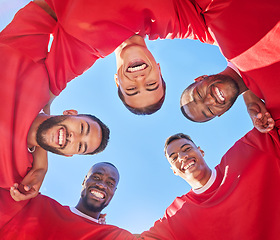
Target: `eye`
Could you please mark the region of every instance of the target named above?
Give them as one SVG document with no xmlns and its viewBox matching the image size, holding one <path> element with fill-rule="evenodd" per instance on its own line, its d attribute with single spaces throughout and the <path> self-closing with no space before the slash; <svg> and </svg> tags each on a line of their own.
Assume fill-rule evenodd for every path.
<svg viewBox="0 0 280 240">
<path fill-rule="evenodd" d="M 115 186 L 113 185 L 115 184 L 111 182 L 107 182 L 107 184 L 111 187 Z"/>
<path fill-rule="evenodd" d="M 99 180 L 101 178 L 98 176 L 93 176 L 92 178 L 95 180 Z"/>
<path fill-rule="evenodd" d="M 84 126 L 82 122 L 81 125 L 81 133 L 83 133 Z"/>
<path fill-rule="evenodd" d="M 148 86 L 152 86 L 156 84 L 156 82 L 152 82 L 152 83 L 145 84 Z"/>
<path fill-rule="evenodd" d="M 211 114 L 212 115 L 214 116 L 214 114 L 212 110 L 208 107 L 208 110 Z"/>
<path fill-rule="evenodd" d="M 202 98 L 202 96 L 198 90 L 196 89 L 198 95 L 201 100 Z"/>
<path fill-rule="evenodd" d="M 176 156 L 172 158 L 171 162 L 173 163 L 177 160 L 177 156 Z"/>
<path fill-rule="evenodd" d="M 187 151 L 191 150 L 191 147 L 187 147 L 183 149 L 183 152 L 187 152 Z"/>
<path fill-rule="evenodd" d="M 82 145 L 83 144 L 79 143 L 79 147 L 78 152 L 80 152 Z"/>
<path fill-rule="evenodd" d="M 136 89 L 136 87 L 131 87 L 126 89 L 127 91 L 131 91 Z"/>
</svg>

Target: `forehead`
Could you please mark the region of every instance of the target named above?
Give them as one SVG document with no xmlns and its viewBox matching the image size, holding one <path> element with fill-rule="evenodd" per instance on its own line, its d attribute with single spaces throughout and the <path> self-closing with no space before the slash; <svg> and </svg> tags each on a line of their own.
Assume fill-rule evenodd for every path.
<svg viewBox="0 0 280 240">
<path fill-rule="evenodd" d="M 117 183 L 119 179 L 119 174 L 116 168 L 112 166 L 109 164 L 104 163 L 101 163 L 94 165 L 89 172 L 88 175 L 89 176 L 96 174 L 101 174 L 107 177 L 114 178 Z"/>
<path fill-rule="evenodd" d="M 194 146 L 194 143 L 193 142 L 189 140 L 184 138 L 179 138 L 181 139 L 177 139 L 173 141 L 169 144 L 168 145 L 166 149 L 166 153 L 168 157 L 169 156 L 173 153 L 176 153 L 181 150 L 181 147 L 187 144 L 188 145 Z"/>
<path fill-rule="evenodd" d="M 185 89 L 182 94 L 181 97 L 180 101 L 180 105 L 181 107 L 191 102 L 193 102 L 193 94 L 194 88 L 199 84 L 196 82 L 192 84 Z"/>
<path fill-rule="evenodd" d="M 189 102 L 189 103 L 182 106 L 183 110 L 188 117 L 193 120 L 197 122 L 204 122 L 213 118 L 214 117 L 211 117 L 207 116 L 205 112 L 206 106 L 202 101 L 196 101 L 198 102 L 193 101 L 191 102 Z"/>
</svg>

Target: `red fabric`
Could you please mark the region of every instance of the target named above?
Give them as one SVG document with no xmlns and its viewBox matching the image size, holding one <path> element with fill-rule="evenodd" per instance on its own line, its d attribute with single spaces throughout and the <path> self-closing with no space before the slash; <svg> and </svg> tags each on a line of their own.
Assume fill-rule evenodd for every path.
<svg viewBox="0 0 280 240">
<path fill-rule="evenodd" d="M 167 208 L 165 216 L 160 220 L 158 220 L 152 228 L 141 235 L 148 239 L 175 239 L 216 240 L 225 239 L 234 240 L 238 239 L 255 240 L 278 240 L 280 235 L 280 230 L 279 226 L 280 218 L 280 193 L 278 190 L 278 184 L 280 180 L 280 145 L 279 136 L 275 129 L 269 134 L 261 134 L 255 129 L 253 129 L 233 146 L 223 157 L 220 164 L 216 166 L 217 177 L 213 185 L 204 193 L 198 195 L 191 191 L 185 195 L 179 197 Z"/>
<path fill-rule="evenodd" d="M 240 71 L 246 85 L 259 97 L 265 101 L 267 107 L 274 119 L 280 121 L 280 113 L 279 109 L 280 103 L 280 99 L 279 95 L 280 89 L 280 80 L 279 82 L 280 71 L 280 5 L 278 0 L 270 0 L 266 1 L 260 0 L 231 0 L 232 3 L 221 11 L 220 15 L 213 17 L 214 6 L 203 3 L 205 0 L 196 0 L 198 4 L 203 5 L 203 15 L 210 32 L 212 32 L 214 37 L 218 43 L 222 52 L 226 58 L 234 64 Z M 277 122 L 278 128 L 280 124 Z"/>
<path fill-rule="evenodd" d="M 32 155 L 28 153 L 26 140 L 29 128 L 39 112 L 49 100 L 49 88 L 48 75 L 44 63 L 47 52 L 47 43 L 49 39 L 49 34 L 53 31 L 55 24 L 54 20 L 34 3 L 31 3 L 18 12 L 13 21 L 0 34 L 0 77 L 1 81 L 0 98 L 2 104 L 0 110 L 0 173 L 0 187 L 5 188 L 9 188 L 16 182 L 20 182 L 32 165 L 33 160 Z"/>
<path fill-rule="evenodd" d="M 58 202 L 44 195 L 38 195 L 37 197 L 31 200 L 19 211 L 10 212 L 9 216 L 5 220 L 9 217 L 10 218 L 6 225 L 0 230 L 0 238 L 4 240 L 16 239 L 23 240 L 31 240 L 60 239 L 75 240 L 80 239 L 110 240 L 114 239 L 118 240 L 134 239 L 133 235 L 127 231 L 111 225 L 101 225 L 79 216 L 70 211 L 69 207 L 60 205 Z M 5 200 L 5 206 L 8 207 L 12 206 L 14 210 L 18 204 L 22 204 L 22 202 L 14 202 L 10 197 L 9 201 L 9 191 L 0 188 L 0 198 Z M 2 212 L 1 205 L 0 206 L 1 213 Z"/>
<path fill-rule="evenodd" d="M 149 39 L 166 38 L 185 38 L 198 39 L 203 42 L 213 43 L 214 41 L 206 29 L 203 18 L 200 14 L 201 10 L 193 1 L 184 1 L 180 0 L 174 1 L 149 0 L 139 1 L 124 0 L 120 1 L 110 0 L 99 1 L 95 0 L 48 0 L 46 1 L 55 12 L 58 19 L 58 27 L 54 35 L 54 42 L 49 56 L 46 63 L 50 76 L 50 88 L 53 94 L 57 95 L 65 88 L 67 83 L 75 77 L 81 74 L 93 64 L 98 58 L 106 56 L 111 53 L 124 41 L 135 34 L 139 34 L 142 36 L 149 35 Z"/>
</svg>

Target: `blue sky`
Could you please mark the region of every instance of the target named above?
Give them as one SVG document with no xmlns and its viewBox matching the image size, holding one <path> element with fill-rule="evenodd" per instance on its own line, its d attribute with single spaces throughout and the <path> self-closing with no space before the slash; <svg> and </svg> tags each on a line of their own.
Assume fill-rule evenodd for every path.
<svg viewBox="0 0 280 240">
<path fill-rule="evenodd" d="M 107 215 L 107 223 L 119 226 L 135 233 L 139 233 L 150 228 L 156 220 L 163 216 L 166 209 L 176 197 L 186 193 L 191 189 L 187 183 L 173 174 L 163 152 L 164 143 L 166 138 L 175 133 L 182 132 L 191 136 L 197 145 L 205 151 L 205 160 L 212 169 L 219 163 L 222 156 L 236 141 L 252 128 L 252 124 L 245 107 L 242 97 L 238 99 L 234 106 L 224 115 L 209 122 L 200 124 L 188 121 L 182 115 L 179 108 L 179 99 L 183 89 L 191 83 L 198 75 L 218 73 L 223 70 L 227 64 L 218 47 L 209 45 L 196 41 L 184 39 L 186 40 L 166 40 L 146 41 L 149 48 L 161 66 L 163 76 L 167 85 L 166 99 L 161 110 L 150 116 L 136 116 L 129 112 L 123 105 L 117 95 L 117 89 L 114 82 L 114 75 L 116 71 L 115 54 L 99 60 L 85 73 L 68 84 L 66 89 L 54 100 L 51 109 L 51 114 L 62 114 L 63 110 L 70 109 L 76 109 L 80 113 L 90 113 L 98 117 L 109 126 L 111 133 L 109 145 L 103 153 L 93 156 L 74 156 L 70 158 L 49 154 L 49 169 L 41 189 L 42 193 L 58 201 L 63 205 L 75 206 L 79 199 L 82 181 L 90 167 L 95 163 L 103 161 L 112 162 L 119 170 L 121 176 L 119 185 L 114 197 L 110 204 L 104 211 Z M 25 0 L 0 0 L 0 28 L 3 29 L 12 19 L 17 10 L 29 2 Z"/>
</svg>

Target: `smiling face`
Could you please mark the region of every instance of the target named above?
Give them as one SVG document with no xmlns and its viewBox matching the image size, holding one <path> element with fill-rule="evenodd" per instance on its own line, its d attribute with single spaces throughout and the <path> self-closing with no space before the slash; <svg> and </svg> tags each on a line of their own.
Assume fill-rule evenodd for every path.
<svg viewBox="0 0 280 240">
<path fill-rule="evenodd" d="M 120 90 L 126 104 L 133 108 L 143 108 L 154 104 L 160 101 L 160 99 L 164 96 L 163 81 L 161 76 L 161 72 L 159 64 L 157 64 L 153 56 L 150 52 L 145 45 L 134 44 L 130 44 L 125 47 L 118 53 L 117 58 L 117 65 L 118 69 L 115 78 L 116 83 Z"/>
<path fill-rule="evenodd" d="M 36 134 L 36 139 L 38 144 L 44 149 L 51 152 L 62 155 L 71 156 L 75 154 L 86 154 L 91 153 L 97 149 L 100 145 L 102 138 L 102 131 L 98 123 L 90 118 L 85 116 L 75 116 L 72 115 L 68 116 L 55 116 L 47 119 L 40 125 Z"/>
<path fill-rule="evenodd" d="M 166 150 L 166 156 L 168 160 L 175 175 L 178 175 L 188 182 L 192 187 L 194 182 L 199 182 L 203 184 L 207 182 L 209 178 L 209 174 L 211 171 L 208 166 L 205 162 L 203 157 L 205 153 L 191 141 L 187 139 L 183 138 L 179 138 L 172 141 L 167 145 Z"/>
<path fill-rule="evenodd" d="M 206 76 L 200 79 L 200 81 L 194 83 L 185 89 L 181 97 L 180 103 L 181 109 L 184 115 L 188 118 L 196 122 L 204 122 L 212 119 L 217 116 L 220 116 L 228 110 L 232 106 L 239 94 L 239 88 L 236 82 L 230 77 L 223 75 L 214 75 L 212 76 Z"/>
<path fill-rule="evenodd" d="M 108 205 L 112 198 L 114 194 L 118 184 L 119 180 L 119 175 L 118 171 L 114 166 L 107 163 L 97 163 L 91 168 L 86 177 L 83 183 L 83 188 L 81 194 L 81 199 L 80 201 L 82 204 L 81 208 L 86 215 L 92 215 L 91 212 L 99 213 L 104 208 Z"/>
</svg>

